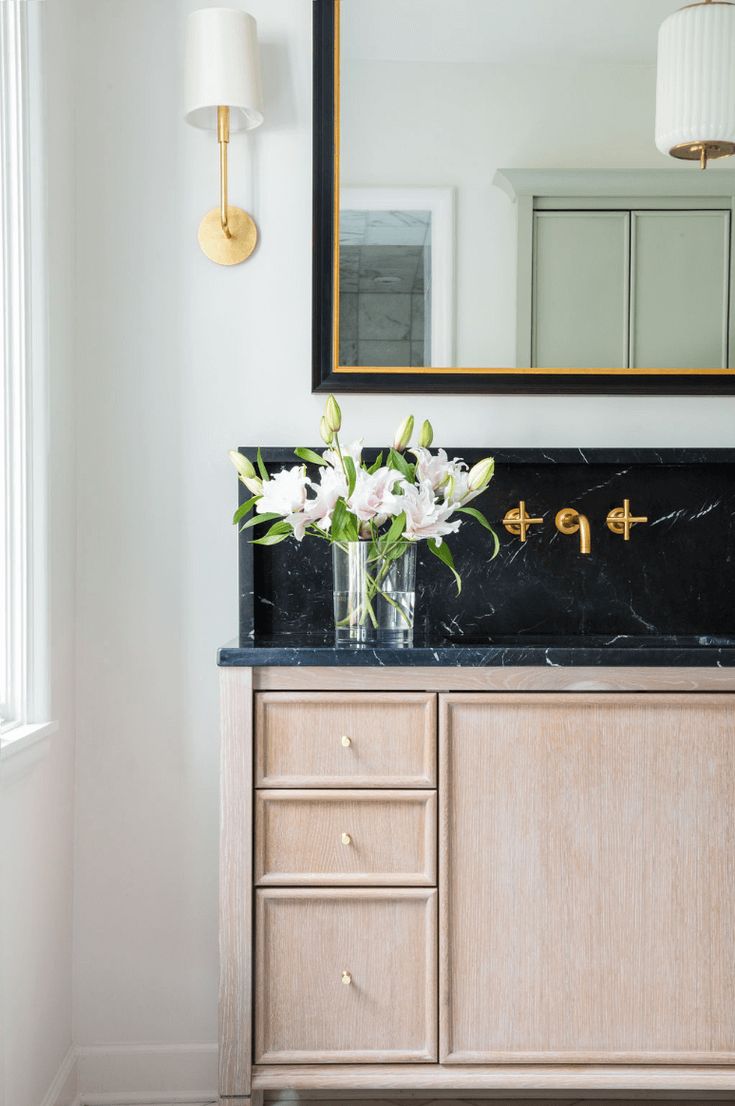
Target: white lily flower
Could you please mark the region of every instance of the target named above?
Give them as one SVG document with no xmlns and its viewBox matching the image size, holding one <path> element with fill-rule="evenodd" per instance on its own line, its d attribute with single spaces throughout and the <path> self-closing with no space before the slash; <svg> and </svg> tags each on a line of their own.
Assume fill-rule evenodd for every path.
<svg viewBox="0 0 735 1106">
<path fill-rule="evenodd" d="M 402 485 L 401 508 L 406 514 L 406 527 L 403 536 L 409 540 L 434 539 L 440 546 L 444 536 L 458 531 L 462 520 L 448 521 L 455 508 L 455 504 L 436 498 L 430 481 L 424 481 L 418 486 L 404 481 Z"/>
<path fill-rule="evenodd" d="M 303 540 L 307 527 L 313 524 L 326 533 L 331 527 L 332 514 L 339 498 L 347 495 L 347 482 L 341 470 L 323 467 L 320 470 L 320 483 L 309 479 L 308 486 L 316 493 L 314 499 L 306 499 L 302 510 L 289 514 L 285 519 L 292 527 L 294 536 L 298 542 Z"/>
<path fill-rule="evenodd" d="M 418 483 L 429 482 L 434 491 L 443 491 L 445 498 L 454 503 L 459 502 L 467 489 L 467 465 L 459 457 L 449 461 L 445 450 L 439 448 L 434 456 L 428 450 L 421 447 L 416 447 L 410 451 L 416 458 L 416 478 Z"/>
<path fill-rule="evenodd" d="M 262 484 L 262 495 L 255 507 L 256 513 L 260 514 L 271 513 L 286 516 L 302 510 L 305 502 L 308 480 L 305 474 L 304 466 L 295 466 L 290 469 L 283 469 Z"/>
<path fill-rule="evenodd" d="M 350 445 L 346 447 L 342 447 L 342 456 L 345 457 L 349 456 L 354 461 L 356 469 L 360 468 L 364 439 L 358 439 Z M 339 453 L 334 449 L 326 449 L 322 455 L 323 459 L 332 467 L 341 469 L 341 463 Z"/>
<path fill-rule="evenodd" d="M 352 495 L 347 502 L 348 507 L 360 521 L 367 522 L 373 519 L 383 521 L 387 518 L 400 514 L 402 510 L 402 496 L 394 494 L 394 488 L 401 479 L 401 474 L 394 469 L 383 466 L 371 474 L 361 468 L 357 470 L 357 480 Z"/>
</svg>

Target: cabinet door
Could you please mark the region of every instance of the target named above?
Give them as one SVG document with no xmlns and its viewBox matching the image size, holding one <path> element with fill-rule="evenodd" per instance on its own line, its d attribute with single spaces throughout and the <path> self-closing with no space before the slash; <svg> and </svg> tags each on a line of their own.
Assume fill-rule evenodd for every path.
<svg viewBox="0 0 735 1106">
<path fill-rule="evenodd" d="M 441 1060 L 451 1063 L 548 1062 L 573 1063 L 734 1063 L 735 1052 L 735 698 L 726 695 L 472 694 L 442 696 L 440 732 Z"/>
<path fill-rule="evenodd" d="M 534 216 L 534 250 L 532 304 L 532 365 L 548 368 L 562 367 L 587 368 L 626 367 L 628 354 L 629 212 L 562 211 L 556 212 L 536 212 Z"/>
<path fill-rule="evenodd" d="M 631 346 L 630 361 L 632 367 L 720 368 L 728 366 L 728 330 L 730 247 L 730 214 L 726 211 L 641 211 L 633 213 L 632 234 Z"/>
</svg>

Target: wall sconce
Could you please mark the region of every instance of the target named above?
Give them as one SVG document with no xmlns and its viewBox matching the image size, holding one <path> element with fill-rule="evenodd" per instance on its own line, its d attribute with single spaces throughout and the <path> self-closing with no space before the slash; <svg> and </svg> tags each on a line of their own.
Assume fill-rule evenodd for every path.
<svg viewBox="0 0 735 1106">
<path fill-rule="evenodd" d="M 216 130 L 219 147 L 220 179 L 220 204 L 205 215 L 199 227 L 198 240 L 202 250 L 212 261 L 224 265 L 237 265 L 249 257 L 257 244 L 258 233 L 256 223 L 246 211 L 228 204 L 228 170 L 227 151 L 231 132 L 252 130 L 263 122 L 261 85 L 256 20 L 243 10 L 214 7 L 195 11 L 188 16 L 186 39 L 186 120 L 198 128 Z"/>
</svg>

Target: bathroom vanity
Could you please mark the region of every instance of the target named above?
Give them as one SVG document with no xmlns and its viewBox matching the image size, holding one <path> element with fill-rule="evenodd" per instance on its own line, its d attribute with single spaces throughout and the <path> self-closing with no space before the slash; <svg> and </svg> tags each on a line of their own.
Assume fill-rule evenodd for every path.
<svg viewBox="0 0 735 1106">
<path fill-rule="evenodd" d="M 499 559 L 464 563 L 465 588 L 450 620 L 443 606 L 451 584 L 425 566 L 420 606 L 428 612 L 412 649 L 337 649 L 329 639 L 329 609 L 304 549 L 241 550 L 242 637 L 219 652 L 222 700 L 220 1096 L 241 1101 L 285 1090 L 315 1097 L 455 1091 L 467 1094 L 609 1092 L 609 1097 L 647 1091 L 733 1098 L 735 1085 L 735 636 L 728 635 L 735 457 L 727 452 L 675 453 L 530 452 L 504 455 L 483 509 L 496 521 L 522 497 L 544 521 L 525 542 L 504 531 Z M 591 554 L 553 528 L 554 515 L 568 500 L 591 520 Z M 644 514 L 628 540 L 604 526 L 605 514 L 626 497 Z M 284 610 L 285 593 L 298 579 L 302 601 Z M 492 607 L 496 637 L 477 623 Z M 535 606 L 535 630 L 520 616 Z M 546 588 L 556 573 L 567 589 Z"/>
</svg>

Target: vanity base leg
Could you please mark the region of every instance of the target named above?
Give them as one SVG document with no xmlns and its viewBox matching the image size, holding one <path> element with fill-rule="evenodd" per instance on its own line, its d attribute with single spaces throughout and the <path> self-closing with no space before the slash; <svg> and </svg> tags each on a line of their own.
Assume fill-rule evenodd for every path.
<svg viewBox="0 0 735 1106">
<path fill-rule="evenodd" d="M 238 1096 L 219 1097 L 218 1102 L 218 1106 L 263 1106 L 264 1091 L 253 1091 L 250 1097 Z"/>
</svg>

